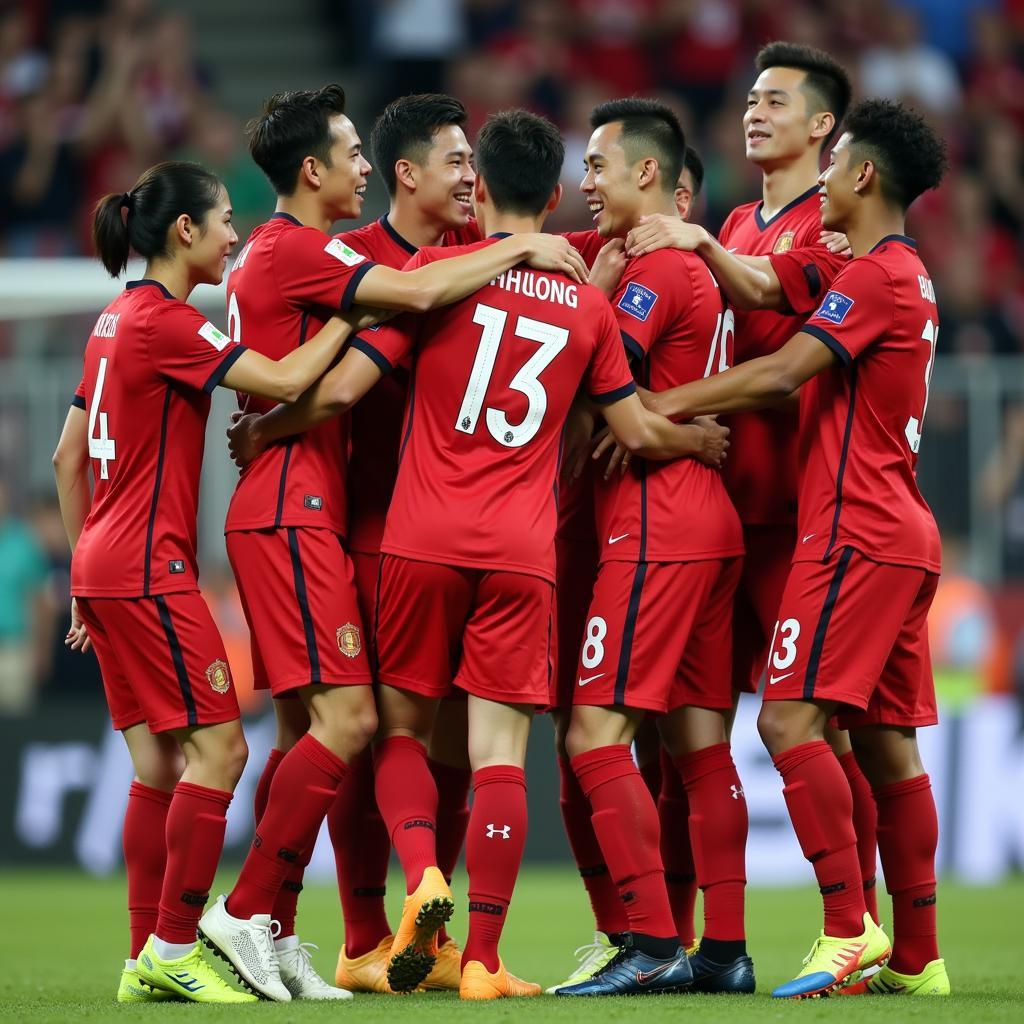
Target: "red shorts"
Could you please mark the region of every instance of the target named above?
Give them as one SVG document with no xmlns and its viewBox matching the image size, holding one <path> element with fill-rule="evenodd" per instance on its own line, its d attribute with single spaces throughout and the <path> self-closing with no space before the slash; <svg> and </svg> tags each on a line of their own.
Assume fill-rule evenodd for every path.
<svg viewBox="0 0 1024 1024">
<path fill-rule="evenodd" d="M 354 582 L 361 619 L 366 627 L 367 639 L 372 649 L 374 624 L 375 620 L 380 559 L 380 553 L 368 553 L 352 551 L 349 555 L 354 573 Z"/>
<path fill-rule="evenodd" d="M 551 653 L 554 586 L 547 581 L 532 575 L 496 570 L 474 569 L 413 560 L 385 554 L 382 559 L 377 628 L 379 682 L 436 699 L 449 695 L 453 684 L 471 694 L 496 702 L 534 705 L 547 703 L 552 669 Z"/>
<path fill-rule="evenodd" d="M 873 562 L 849 546 L 828 562 L 794 562 L 780 607 L 779 621 L 771 647 L 764 700 L 808 700 L 831 701 L 841 705 L 837 726 L 845 728 L 876 724 L 910 727 L 936 724 L 937 714 L 927 634 L 927 616 L 939 577 L 922 569 Z"/>
<path fill-rule="evenodd" d="M 316 683 L 332 685 L 369 685 L 372 677 L 356 591 L 353 566 L 338 535 L 329 530 L 305 527 L 229 532 L 226 537 L 227 552 L 237 581 L 242 606 L 250 629 L 255 689 L 270 689 L 276 698 L 301 687 Z"/>
<path fill-rule="evenodd" d="M 206 603 L 197 591 L 134 599 L 77 597 L 77 606 L 91 638 L 98 659 L 114 728 L 120 730 L 145 721 L 153 733 L 194 726 L 204 726 L 235 720 L 240 715 L 224 645 Z"/>
<path fill-rule="evenodd" d="M 684 705 L 726 710 L 732 706 L 731 673 L 731 610 L 743 559 L 737 558 L 671 563 L 604 562 L 600 565 L 583 637 L 573 695 L 575 705 L 621 706 L 662 713 Z"/>
<path fill-rule="evenodd" d="M 577 676 L 578 654 L 597 575 L 598 552 L 596 540 L 584 541 L 556 540 L 556 627 L 555 658 L 556 669 L 548 701 L 550 708 L 570 709 L 572 705 Z"/>
<path fill-rule="evenodd" d="M 766 662 L 779 608 L 791 567 L 796 538 L 796 526 L 784 525 L 744 525 L 745 560 L 734 603 L 733 631 L 733 687 L 736 692 L 757 692 Z"/>
</svg>

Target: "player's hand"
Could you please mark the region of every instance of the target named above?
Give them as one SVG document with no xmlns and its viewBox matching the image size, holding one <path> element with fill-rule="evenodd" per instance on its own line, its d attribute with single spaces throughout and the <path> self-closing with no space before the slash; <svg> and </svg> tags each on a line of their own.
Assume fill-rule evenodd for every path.
<svg viewBox="0 0 1024 1024">
<path fill-rule="evenodd" d="M 700 428 L 703 436 L 701 448 L 693 456 L 699 461 L 714 468 L 720 468 L 726 458 L 730 443 L 728 439 L 730 433 L 729 428 L 718 423 L 715 416 L 701 416 L 695 418 L 691 423 Z"/>
<path fill-rule="evenodd" d="M 819 241 L 834 254 L 852 256 L 852 248 L 846 235 L 837 231 L 824 231 L 820 232 Z"/>
<path fill-rule="evenodd" d="M 64 642 L 69 649 L 85 653 L 92 649 L 92 642 L 87 628 L 78 611 L 76 598 L 72 597 L 71 602 L 71 617 L 70 626 Z"/>
<path fill-rule="evenodd" d="M 578 283 L 587 283 L 589 276 L 586 264 L 579 252 L 562 236 L 542 233 L 533 233 L 524 236 L 528 249 L 525 262 L 536 269 L 564 273 Z"/>
<path fill-rule="evenodd" d="M 606 452 L 610 452 L 607 465 L 603 476 L 606 481 L 611 479 L 617 468 L 621 476 L 625 472 L 632 460 L 632 453 L 618 442 L 616 437 L 608 426 L 597 435 L 592 458 L 597 461 L 602 458 Z"/>
<path fill-rule="evenodd" d="M 627 235 L 625 245 L 626 255 L 633 258 L 664 248 L 673 248 L 692 252 L 711 238 L 708 232 L 701 226 L 684 221 L 677 217 L 663 214 L 655 214 L 642 217 L 636 226 Z"/>
<path fill-rule="evenodd" d="M 262 442 L 255 427 L 256 422 L 260 417 L 254 413 L 246 413 L 236 412 L 231 415 L 231 424 L 226 433 L 228 440 L 229 455 L 239 468 L 243 469 L 251 463 L 266 447 Z"/>
<path fill-rule="evenodd" d="M 342 316 L 349 324 L 354 332 L 362 331 L 388 321 L 397 315 L 397 311 L 393 310 L 356 305 Z"/>
<path fill-rule="evenodd" d="M 605 293 L 610 299 L 614 294 L 618 286 L 625 267 L 626 260 L 625 253 L 625 245 L 622 239 L 612 239 L 602 247 L 590 271 L 590 283 Z"/>
</svg>

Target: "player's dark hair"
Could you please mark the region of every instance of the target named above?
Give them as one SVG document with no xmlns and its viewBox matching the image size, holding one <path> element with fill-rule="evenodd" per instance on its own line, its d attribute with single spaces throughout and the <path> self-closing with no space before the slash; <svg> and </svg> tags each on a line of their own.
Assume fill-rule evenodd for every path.
<svg viewBox="0 0 1024 1024">
<path fill-rule="evenodd" d="M 168 255 L 168 230 L 182 214 L 187 214 L 202 232 L 207 213 L 216 206 L 224 187 L 216 175 L 195 163 L 168 160 L 148 168 L 127 193 L 111 193 L 99 200 L 94 209 L 92 235 L 97 254 L 111 276 L 116 277 L 124 271 L 131 249 L 148 260 Z"/>
<path fill-rule="evenodd" d="M 557 128 L 547 118 L 522 110 L 512 110 L 491 114 L 482 127 L 476 140 L 476 158 L 479 173 L 496 208 L 500 211 L 534 217 L 543 210 L 558 184 L 565 156 L 564 142 Z"/>
<path fill-rule="evenodd" d="M 879 173 L 882 196 L 904 210 L 922 193 L 939 185 L 948 165 L 945 142 L 918 112 L 901 103 L 885 99 L 871 99 L 855 104 L 846 118 L 845 129 L 850 135 L 851 152 L 859 159 L 871 159 Z"/>
<path fill-rule="evenodd" d="M 688 171 L 693 184 L 692 195 L 693 199 L 697 198 L 701 190 L 705 174 L 704 165 L 697 151 L 687 144 L 684 160 L 684 169 Z"/>
<path fill-rule="evenodd" d="M 276 93 L 268 99 L 260 116 L 249 121 L 246 127 L 250 152 L 254 160 L 268 178 L 276 194 L 282 196 L 294 195 L 303 160 L 311 155 L 330 167 L 331 137 L 329 123 L 331 117 L 345 113 L 346 103 L 344 88 L 336 84 L 330 84 L 317 90 L 305 90 Z"/>
<path fill-rule="evenodd" d="M 834 136 L 845 116 L 852 97 L 852 87 L 848 73 L 844 67 L 826 52 L 812 47 L 784 41 L 775 41 L 764 46 L 756 56 L 755 65 L 759 73 L 769 68 L 782 67 L 798 69 L 806 73 L 803 89 L 808 99 L 808 107 L 814 113 L 831 112 L 835 119 L 835 125 L 832 132 L 823 140 L 822 146 Z"/>
<path fill-rule="evenodd" d="M 685 161 L 686 143 L 684 131 L 676 115 L 668 106 L 653 100 L 633 97 L 604 102 L 593 110 L 590 120 L 592 130 L 613 122 L 622 122 L 621 144 L 629 159 L 635 161 L 652 155 L 656 158 L 662 173 L 661 184 L 663 190 L 670 194 L 674 191 Z"/>
<path fill-rule="evenodd" d="M 458 99 L 444 94 L 416 94 L 401 97 L 391 102 L 375 121 L 370 133 L 370 145 L 376 167 L 383 179 L 389 195 L 394 197 L 397 187 L 395 164 L 400 158 L 423 164 L 432 144 L 434 135 L 440 128 L 452 125 L 465 128 L 468 116 L 465 107 Z"/>
</svg>

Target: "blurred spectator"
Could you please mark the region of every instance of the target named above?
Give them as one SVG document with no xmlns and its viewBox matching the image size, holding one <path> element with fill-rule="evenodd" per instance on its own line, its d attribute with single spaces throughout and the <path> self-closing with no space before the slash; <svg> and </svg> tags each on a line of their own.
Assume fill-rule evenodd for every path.
<svg viewBox="0 0 1024 1024">
<path fill-rule="evenodd" d="M 1003 437 L 1000 446 L 993 452 L 981 478 L 977 483 L 983 501 L 989 509 L 999 514 L 1003 523 L 1003 559 L 1006 576 L 1013 578 L 1024 578 L 1024 405 L 1018 404 L 1006 409 Z"/>
<path fill-rule="evenodd" d="M 443 82 L 446 64 L 462 50 L 467 38 L 465 15 L 460 0 L 384 0 L 372 6 L 375 17 L 372 38 L 372 50 L 383 62 L 383 77 L 390 98 L 408 93 L 440 91 Z"/>
</svg>

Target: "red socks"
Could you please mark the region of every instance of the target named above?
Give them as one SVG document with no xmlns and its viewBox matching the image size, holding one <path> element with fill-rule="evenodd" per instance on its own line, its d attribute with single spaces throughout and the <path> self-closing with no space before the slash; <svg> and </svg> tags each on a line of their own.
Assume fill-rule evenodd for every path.
<svg viewBox="0 0 1024 1024">
<path fill-rule="evenodd" d="M 592 809 L 568 759 L 560 757 L 558 763 L 560 778 L 560 804 L 564 826 L 571 850 L 591 903 L 597 929 L 609 935 L 629 930 L 628 920 L 616 886 L 612 880 L 592 824 Z"/>
<path fill-rule="evenodd" d="M 426 868 L 437 864 L 436 827 L 438 793 L 436 785 L 427 764 L 426 750 L 422 744 L 409 737 L 398 736 L 388 738 L 377 745 L 374 751 L 377 802 L 393 846 L 399 858 L 406 877 L 407 894 L 411 894 L 418 885 Z"/>
<path fill-rule="evenodd" d="M 689 819 L 690 811 L 686 792 L 678 769 L 663 747 L 660 753 L 661 787 L 658 799 L 658 811 L 661 834 L 661 854 L 665 870 L 665 879 L 676 930 L 681 945 L 688 949 L 695 942 L 694 916 L 697 888 L 697 883 L 691 842 Z"/>
<path fill-rule="evenodd" d="M 681 757 L 676 762 L 685 784 L 689 807 L 689 828 L 697 880 L 704 895 L 704 938 L 727 941 L 744 940 L 745 851 L 748 829 L 748 816 L 745 798 L 728 743 L 721 743 Z"/>
<path fill-rule="evenodd" d="M 589 751 L 571 759 L 572 767 L 593 809 L 593 828 L 625 907 L 630 931 L 663 940 L 675 937 L 676 931 L 668 900 L 660 854 L 660 833 L 656 808 L 626 745 L 611 745 Z"/>
<path fill-rule="evenodd" d="M 172 793 L 150 787 L 134 780 L 130 787 L 123 828 L 123 847 L 127 878 L 130 937 L 130 957 L 135 960 L 151 933 L 155 931 L 167 856 L 165 833 L 168 810 L 172 800 Z"/>
<path fill-rule="evenodd" d="M 469 932 L 462 959 L 463 965 L 475 960 L 482 962 L 488 971 L 495 972 L 498 968 L 498 945 L 522 859 L 527 827 L 526 779 L 522 768 L 507 765 L 483 768 L 473 773 L 474 799 L 469 824 L 466 856 L 469 879 Z"/>
<path fill-rule="evenodd" d="M 197 924 L 207 900 L 222 850 L 226 825 L 226 812 L 232 798 L 230 793 L 179 781 L 175 788 L 166 816 L 165 831 L 166 863 L 159 903 L 159 912 L 154 934 L 167 943 L 189 944 L 197 941 Z"/>
<path fill-rule="evenodd" d="M 840 756 L 839 760 L 849 783 L 853 800 L 853 818 L 866 907 L 875 923 L 879 923 L 876 886 L 877 854 L 877 808 L 869 783 L 857 763 L 855 754 L 852 750 Z"/>
<path fill-rule="evenodd" d="M 323 819 L 347 770 L 346 764 L 307 732 L 282 759 L 273 775 L 267 806 L 236 884 L 228 899 L 228 912 L 237 918 L 249 918 L 256 914 L 273 912 L 282 886 L 291 871 L 307 862 Z"/>
<path fill-rule="evenodd" d="M 339 893 L 344 921 L 344 938 L 346 954 L 352 958 L 361 956 L 375 948 L 390 932 L 384 901 L 390 846 L 388 835 L 376 803 L 372 754 L 367 751 L 354 760 L 327 814 L 328 826 L 334 851 Z"/>
<path fill-rule="evenodd" d="M 935 806 L 928 774 L 878 788 L 873 792 L 878 808 L 878 844 L 887 889 L 893 900 L 893 953 L 889 965 L 896 972 L 916 975 L 931 961 L 939 957 L 937 944 L 935 855 L 938 838 L 938 827 Z"/>
<path fill-rule="evenodd" d="M 824 902 L 824 930 L 827 935 L 838 937 L 853 937 L 863 933 L 863 917 L 866 911 L 853 822 L 852 796 L 845 774 L 828 744 L 822 740 L 801 744 L 774 757 L 773 761 L 784 782 L 784 795 L 793 825 L 803 853 L 813 867 Z"/>
<path fill-rule="evenodd" d="M 428 765 L 438 791 L 436 845 L 437 865 L 449 886 L 464 843 L 470 815 L 468 797 L 472 774 L 471 770 L 428 759 Z M 443 925 L 437 936 L 439 946 L 444 944 L 449 937 Z"/>
</svg>

